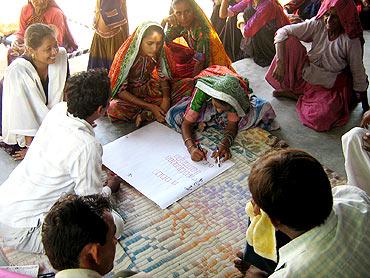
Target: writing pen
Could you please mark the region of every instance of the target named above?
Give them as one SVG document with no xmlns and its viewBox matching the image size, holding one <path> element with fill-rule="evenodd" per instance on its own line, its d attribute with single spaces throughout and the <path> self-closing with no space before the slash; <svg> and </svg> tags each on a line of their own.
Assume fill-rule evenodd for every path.
<svg viewBox="0 0 370 278">
<path fill-rule="evenodd" d="M 219 149 L 217 145 L 216 149 L 217 153 L 217 164 L 219 168 L 220 166 L 220 162 Z"/>
<path fill-rule="evenodd" d="M 207 161 L 207 158 L 204 151 L 199 142 L 197 142 L 197 147 L 203 154 L 205 160 Z"/>
</svg>

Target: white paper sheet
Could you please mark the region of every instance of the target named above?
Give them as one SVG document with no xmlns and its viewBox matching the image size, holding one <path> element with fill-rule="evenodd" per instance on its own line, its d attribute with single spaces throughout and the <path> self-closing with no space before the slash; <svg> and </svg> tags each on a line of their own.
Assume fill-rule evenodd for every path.
<svg viewBox="0 0 370 278">
<path fill-rule="evenodd" d="M 226 161 L 219 167 L 214 163 L 214 159 L 210 158 L 211 151 L 208 151 L 208 156 L 207 161 L 196 162 L 192 161 L 180 134 L 157 122 L 154 122 L 150 124 L 116 140 L 104 146 L 103 164 L 147 197 L 156 203 L 163 209 L 185 196 L 228 169 L 235 164 L 230 161 Z"/>
</svg>

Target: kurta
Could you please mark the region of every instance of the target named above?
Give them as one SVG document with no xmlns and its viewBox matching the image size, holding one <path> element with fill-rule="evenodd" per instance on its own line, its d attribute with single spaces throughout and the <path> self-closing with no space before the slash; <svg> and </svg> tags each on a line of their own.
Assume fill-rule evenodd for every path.
<svg viewBox="0 0 370 278">
<path fill-rule="evenodd" d="M 48 89 L 48 95 L 47 99 L 43 87 L 43 85 L 37 72 L 33 65 L 25 59 L 21 58 L 16 59 L 6 70 L 4 77 L 2 104 L 2 135 L 1 139 L 7 144 L 14 145 L 25 146 L 25 136 L 34 137 L 46 115 L 52 107 L 63 99 L 63 92 L 68 70 L 67 61 L 67 54 L 65 48 L 59 48 L 55 63 L 48 66 L 48 76 L 49 80 Z"/>
</svg>

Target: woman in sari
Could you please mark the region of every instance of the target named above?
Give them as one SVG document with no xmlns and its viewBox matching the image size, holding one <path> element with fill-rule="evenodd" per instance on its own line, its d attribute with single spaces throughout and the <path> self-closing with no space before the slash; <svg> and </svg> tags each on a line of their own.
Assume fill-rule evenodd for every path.
<svg viewBox="0 0 370 278">
<path fill-rule="evenodd" d="M 20 56 L 25 52 L 24 37 L 26 29 L 31 25 L 35 23 L 43 23 L 48 25 L 52 25 L 56 29 L 56 33 L 58 45 L 66 49 L 68 53 L 72 52 L 77 49 L 77 46 L 68 27 L 66 17 L 54 0 L 29 0 L 27 5 L 23 6 L 20 16 L 19 27 L 19 31 L 15 33 L 16 38 L 8 52 L 8 65 L 17 57 Z"/>
<path fill-rule="evenodd" d="M 290 1 L 284 5 L 284 9 L 288 15 L 293 15 L 292 19 L 296 20 L 298 19 L 294 19 L 294 16 L 297 16 L 302 20 L 310 19 L 316 15 L 321 5 L 321 0 L 292 0 Z"/>
<path fill-rule="evenodd" d="M 168 47 L 166 49 L 173 58 L 175 64 L 170 64 L 172 74 L 174 78 L 194 77 L 202 70 L 211 65 L 221 65 L 231 68 L 231 61 L 227 55 L 223 46 L 216 32 L 212 26 L 209 20 L 202 10 L 194 0 L 172 0 L 171 8 L 174 13 L 163 19 L 162 24 L 163 28 L 167 25 L 165 40 Z M 186 41 L 187 46 L 173 42 L 176 38 L 182 38 Z"/>
<path fill-rule="evenodd" d="M 303 124 L 318 131 L 327 131 L 334 127 L 343 125 L 348 122 L 350 108 L 360 100 L 364 111 L 368 110 L 367 89 L 369 84 L 363 62 L 363 34 L 357 11 L 353 1 L 341 0 L 324 0 L 317 16 L 310 20 L 297 24 L 286 26 L 278 30 L 275 40 L 277 54 L 266 75 L 266 79 L 276 91 L 272 94 L 276 97 L 287 97 L 298 99 L 297 106 L 297 111 L 300 119 Z M 299 41 L 312 42 L 312 49 L 307 53 L 306 49 Z"/>
<path fill-rule="evenodd" d="M 224 66 L 218 66 L 214 65 L 204 70 L 195 78 L 197 81 L 192 96 L 185 98 L 179 103 L 170 109 L 167 114 L 166 120 L 169 125 L 182 133 L 182 137 L 191 157 L 195 161 L 200 161 L 205 157 L 205 153 L 195 144 L 193 133 L 193 129 L 196 124 L 202 129 L 206 127 L 213 126 L 224 129 L 224 139 L 219 143 L 218 152 L 212 155 L 217 156 L 226 160 L 231 157 L 230 148 L 237 134 L 238 130 L 244 130 L 252 127 L 259 126 L 266 129 L 276 129 L 277 127 L 273 122 L 276 116 L 274 111 L 270 103 L 251 94 L 251 90 L 247 81 L 240 76 Z"/>
<path fill-rule="evenodd" d="M 276 31 L 283 26 L 289 24 L 289 20 L 277 0 L 261 0 L 245 1 L 245 0 L 227 9 L 228 11 L 228 16 L 236 16 L 241 11 L 245 11 L 242 15 L 238 16 L 238 21 L 237 26 L 241 31 L 244 38 L 241 43 L 242 53 L 243 57 L 252 57 L 255 63 L 263 67 L 270 65 L 275 54 L 274 37 Z"/>
<path fill-rule="evenodd" d="M 114 56 L 124 41 L 128 38 L 129 32 L 127 13 L 126 0 L 117 0 L 113 1 L 101 0 L 97 0 L 95 12 L 94 25 L 95 31 L 93 39 L 91 44 L 88 65 L 87 69 L 98 68 L 106 68 L 108 72 L 113 61 Z"/>
<path fill-rule="evenodd" d="M 1 127 L 2 133 L 0 139 L 2 146 L 12 154 L 15 159 L 23 159 L 38 129 L 49 110 L 63 99 L 63 91 L 65 82 L 68 74 L 67 54 L 65 48 L 58 48 L 55 31 L 47 25 L 38 23 L 28 27 L 25 33 L 25 40 L 26 52 L 10 64 L 5 71 L 2 94 L 2 104 Z"/>
<path fill-rule="evenodd" d="M 110 71 L 110 75 L 112 88 L 112 98 L 108 110 L 108 114 L 113 120 L 134 121 L 138 127 L 144 122 L 156 120 L 159 122 L 164 122 L 166 113 L 170 107 L 171 103 L 175 103 L 180 100 L 183 95 L 178 91 L 174 90 L 170 93 L 170 86 L 169 79 L 171 76 L 167 60 L 163 52 L 164 35 L 162 27 L 156 23 L 152 22 L 145 22 L 139 26 L 120 48 L 115 57 Z"/>
<path fill-rule="evenodd" d="M 242 39 L 243 37 L 240 31 L 237 27 L 237 17 L 234 16 L 228 17 L 227 8 L 228 6 L 232 6 L 242 1 L 240 0 L 220 0 L 220 2 L 217 15 L 220 19 L 225 21 L 219 34 L 221 40 L 224 46 L 226 52 L 230 58 L 234 62 L 244 58 L 240 48 Z"/>
</svg>

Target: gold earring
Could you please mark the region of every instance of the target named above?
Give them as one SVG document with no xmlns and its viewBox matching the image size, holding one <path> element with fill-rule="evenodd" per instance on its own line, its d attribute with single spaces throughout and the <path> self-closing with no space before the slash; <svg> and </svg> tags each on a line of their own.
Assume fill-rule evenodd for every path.
<svg viewBox="0 0 370 278">
<path fill-rule="evenodd" d="M 32 52 L 31 57 L 34 61 L 35 57 L 35 56 Z"/>
</svg>

